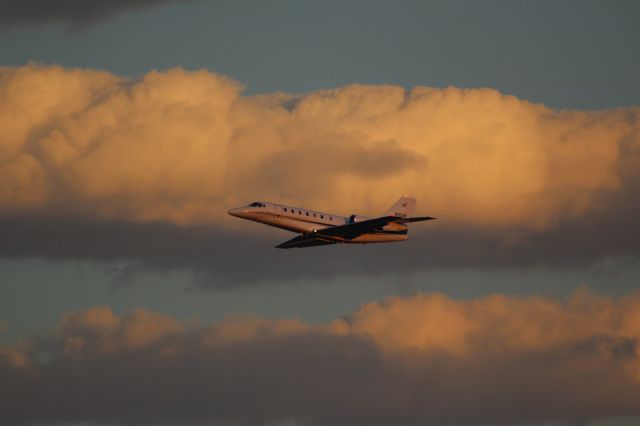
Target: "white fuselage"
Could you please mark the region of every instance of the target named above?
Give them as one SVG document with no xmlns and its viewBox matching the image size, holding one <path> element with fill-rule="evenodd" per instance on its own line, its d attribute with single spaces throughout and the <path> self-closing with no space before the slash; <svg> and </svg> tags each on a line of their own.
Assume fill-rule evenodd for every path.
<svg viewBox="0 0 640 426">
<path fill-rule="evenodd" d="M 229 210 L 230 215 L 254 221 L 286 230 L 303 234 L 309 234 L 320 229 L 351 223 L 352 218 L 356 221 L 367 220 L 365 216 L 346 217 L 319 211 L 267 202 L 255 202 L 248 206 L 236 208 Z M 334 239 L 347 243 L 369 243 L 402 241 L 407 239 L 406 226 L 395 224 L 389 224 L 377 232 L 364 234 L 350 240 L 338 237 Z"/>
</svg>

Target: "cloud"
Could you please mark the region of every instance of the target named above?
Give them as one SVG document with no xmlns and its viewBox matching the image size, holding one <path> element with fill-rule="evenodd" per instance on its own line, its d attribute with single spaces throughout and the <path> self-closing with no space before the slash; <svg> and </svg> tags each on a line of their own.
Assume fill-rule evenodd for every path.
<svg viewBox="0 0 640 426">
<path fill-rule="evenodd" d="M 228 216 L 227 209 L 259 198 L 346 214 L 354 212 L 373 215 L 383 211 L 401 194 L 417 195 L 419 213 L 436 216 L 440 221 L 412 229 L 412 238 L 426 244 L 420 256 L 403 251 L 402 267 L 438 263 L 442 265 L 470 264 L 488 265 L 558 263 L 583 264 L 608 256 L 638 256 L 640 157 L 639 108 L 598 111 L 554 110 L 488 89 L 445 89 L 355 85 L 297 95 L 277 93 L 254 96 L 242 95 L 243 86 L 233 79 L 206 71 L 189 72 L 179 69 L 150 73 L 135 81 L 100 71 L 29 65 L 0 69 L 0 181 L 0 226 L 13 235 L 0 249 L 5 257 L 28 256 L 87 258 L 124 258 L 143 264 L 172 264 L 189 267 L 207 263 L 195 251 L 203 245 L 214 252 L 234 253 L 254 237 L 270 247 L 288 235 L 265 240 L 258 227 Z M 193 257 L 182 256 L 170 247 L 158 248 L 138 239 L 160 229 L 168 239 L 166 244 L 185 249 Z M 33 229 L 38 229 L 64 240 L 44 241 Z M 225 269 L 225 263 L 209 257 L 210 269 Z M 105 238 L 82 238 L 81 229 Z M 326 250 L 314 249 L 314 255 L 328 256 Z M 217 241 L 203 240 L 216 235 Z"/>
<path fill-rule="evenodd" d="M 128 80 L 103 72 L 31 65 L 2 69 L 2 171 L 4 180 L 11 183 L 1 193 L 0 206 L 4 212 L 65 213 L 82 212 L 90 217 L 144 222 L 161 221 L 180 224 L 227 222 L 226 207 L 248 201 L 257 195 L 348 211 L 356 206 L 375 212 L 382 211 L 403 191 L 418 195 L 425 209 L 456 223 L 545 229 L 562 219 L 580 216 L 603 207 L 599 194 L 618 191 L 628 179 L 639 176 L 638 108 L 604 111 L 556 111 L 487 89 L 436 89 L 417 87 L 409 92 L 394 86 L 353 86 L 309 93 L 294 99 L 285 95 L 242 96 L 240 83 L 208 71 L 188 72 L 179 69 L 150 73 L 139 80 Z"/>
<path fill-rule="evenodd" d="M 0 351 L 0 388 L 5 396 L 4 418 L 12 423 L 83 422 L 135 424 L 260 424 L 290 420 L 298 424 L 516 424 L 557 421 L 575 422 L 624 415 L 640 415 L 637 401 L 640 396 L 640 297 L 636 294 L 611 300 L 581 289 L 565 302 L 541 297 L 518 298 L 496 295 L 461 302 L 439 294 L 421 294 L 405 298 L 396 297 L 366 304 L 350 315 L 318 326 L 296 320 L 237 317 L 211 324 L 180 320 L 140 309 L 119 316 L 104 306 L 65 314 L 56 332 Z"/>
<path fill-rule="evenodd" d="M 310 250 L 292 250 L 284 252 L 272 247 L 291 235 L 283 231 L 273 231 L 252 235 L 206 226 L 181 227 L 169 224 L 103 223 L 73 218 L 17 218 L 0 222 L 0 256 L 7 259 L 40 258 L 57 261 L 72 259 L 127 264 L 127 277 L 134 279 L 136 271 L 153 270 L 195 270 L 195 284 L 210 288 L 234 287 L 327 278 L 338 276 L 381 277 L 409 276 L 415 272 L 445 268 L 477 268 L 481 269 L 542 268 L 551 269 L 574 268 L 585 269 L 607 258 L 626 258 L 634 265 L 640 257 L 640 234 L 633 232 L 640 210 L 636 207 L 613 219 L 588 217 L 555 230 L 536 234 L 520 241 L 500 241 L 510 235 L 491 229 L 481 231 L 471 228 L 435 227 L 424 233 L 414 233 L 406 243 L 363 246 L 333 246 Z M 259 231 L 261 226 L 249 224 L 250 230 Z M 251 268 L 246 268 L 246 259 L 251 259 Z"/>
<path fill-rule="evenodd" d="M 26 25 L 37 25 L 55 22 L 62 22 L 75 27 L 82 27 L 110 17 L 118 13 L 146 8 L 178 0 L 117 0 L 97 2 L 70 0 L 50 0 L 46 1 L 36 0 L 0 0 L 0 4 L 3 12 L 0 16 L 0 30 Z"/>
</svg>

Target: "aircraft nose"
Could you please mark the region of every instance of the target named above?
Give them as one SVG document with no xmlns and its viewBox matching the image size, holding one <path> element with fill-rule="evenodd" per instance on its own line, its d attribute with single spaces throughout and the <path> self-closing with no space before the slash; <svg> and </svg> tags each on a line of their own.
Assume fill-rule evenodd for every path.
<svg viewBox="0 0 640 426">
<path fill-rule="evenodd" d="M 246 207 L 239 207 L 237 208 L 233 208 L 229 210 L 228 209 L 228 214 L 237 217 L 244 218 L 246 215 L 247 211 Z"/>
</svg>

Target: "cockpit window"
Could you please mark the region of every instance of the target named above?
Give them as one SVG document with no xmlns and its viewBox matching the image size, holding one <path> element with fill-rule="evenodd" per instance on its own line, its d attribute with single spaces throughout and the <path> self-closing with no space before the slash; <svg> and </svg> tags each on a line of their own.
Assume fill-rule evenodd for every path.
<svg viewBox="0 0 640 426">
<path fill-rule="evenodd" d="M 265 207 L 267 206 L 263 203 L 258 202 L 254 202 L 250 204 L 249 207 Z"/>
</svg>

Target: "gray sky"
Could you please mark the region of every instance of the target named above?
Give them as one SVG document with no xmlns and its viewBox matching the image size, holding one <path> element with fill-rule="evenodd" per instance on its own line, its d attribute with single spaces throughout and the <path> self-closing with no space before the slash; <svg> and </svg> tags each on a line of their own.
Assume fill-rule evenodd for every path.
<svg viewBox="0 0 640 426">
<path fill-rule="evenodd" d="M 205 68 L 229 75 L 245 83 L 249 93 L 281 91 L 302 92 L 357 82 L 366 84 L 389 83 L 411 87 L 415 85 L 442 87 L 490 87 L 529 100 L 560 108 L 608 108 L 638 104 L 640 89 L 636 82 L 640 67 L 637 51 L 639 4 L 634 1 L 482 1 L 322 1 L 242 1 L 157 2 L 161 5 L 117 14 L 113 10 L 96 23 L 91 12 L 85 26 L 80 24 L 81 18 L 73 16 L 66 23 L 58 17 L 45 24 L 34 18 L 33 23 L 10 26 L 0 36 L 0 62 L 6 65 L 20 65 L 30 61 L 103 69 L 130 76 L 140 75 L 152 69 L 164 69 L 178 66 L 190 69 Z"/>
</svg>

